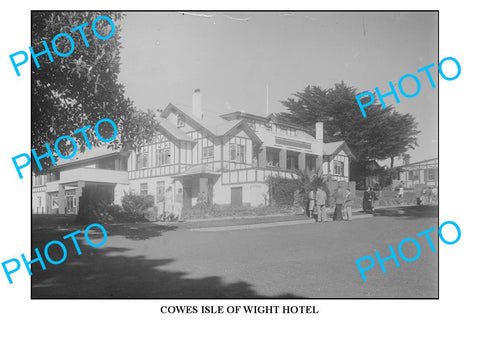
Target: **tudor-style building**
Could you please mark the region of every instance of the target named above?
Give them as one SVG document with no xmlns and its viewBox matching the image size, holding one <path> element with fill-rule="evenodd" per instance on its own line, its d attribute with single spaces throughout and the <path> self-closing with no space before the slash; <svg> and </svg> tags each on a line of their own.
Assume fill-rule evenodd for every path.
<svg viewBox="0 0 480 340">
<path fill-rule="evenodd" d="M 157 204 L 163 201 L 167 190 L 172 190 L 174 197 L 181 194 L 185 208 L 195 206 L 200 195 L 215 204 L 249 205 L 256 206 L 267 203 L 268 191 L 266 179 L 271 176 L 294 177 L 297 170 L 316 172 L 340 181 L 349 181 L 349 158 L 353 156 L 345 142 L 323 143 L 323 122 L 316 123 L 314 136 L 304 128 L 278 120 L 274 115 L 261 115 L 239 112 L 228 113 L 218 116 L 205 113 L 202 108 L 200 90 L 194 91 L 191 109 L 170 103 L 157 117 L 160 123 L 160 129 L 151 143 L 143 146 L 139 152 L 129 151 L 113 151 L 104 146 L 78 154 L 76 158 L 61 162 L 47 173 L 34 177 L 32 184 L 32 209 L 34 213 L 78 213 L 78 201 L 83 187 L 91 185 L 102 186 L 112 195 L 115 203 L 120 204 L 123 193 L 132 190 L 139 194 L 149 194 L 154 196 Z"/>
</svg>

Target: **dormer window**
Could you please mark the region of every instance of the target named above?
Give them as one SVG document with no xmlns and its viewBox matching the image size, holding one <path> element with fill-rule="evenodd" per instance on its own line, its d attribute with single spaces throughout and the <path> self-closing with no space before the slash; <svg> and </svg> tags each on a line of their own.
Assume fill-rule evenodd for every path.
<svg viewBox="0 0 480 340">
<path fill-rule="evenodd" d="M 185 121 L 183 117 L 181 115 L 177 114 L 177 127 L 184 127 L 185 125 Z"/>
</svg>

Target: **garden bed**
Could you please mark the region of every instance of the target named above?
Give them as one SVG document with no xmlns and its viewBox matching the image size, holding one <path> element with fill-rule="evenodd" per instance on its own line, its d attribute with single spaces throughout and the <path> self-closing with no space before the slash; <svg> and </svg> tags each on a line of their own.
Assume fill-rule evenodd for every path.
<svg viewBox="0 0 480 340">
<path fill-rule="evenodd" d="M 215 205 L 208 207 L 201 207 L 195 206 L 189 209 L 184 209 L 183 214 L 183 218 L 187 220 L 208 218 L 229 217 L 252 216 L 261 216 L 282 214 L 289 215 L 294 215 L 302 213 L 301 209 L 293 207 L 281 206 L 264 206 L 256 207 L 246 206 L 234 207 L 227 205 Z"/>
</svg>

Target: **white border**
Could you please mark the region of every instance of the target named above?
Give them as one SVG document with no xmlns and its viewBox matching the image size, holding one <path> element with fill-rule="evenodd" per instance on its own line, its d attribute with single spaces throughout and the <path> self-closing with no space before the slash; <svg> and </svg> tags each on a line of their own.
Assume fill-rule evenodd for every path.
<svg viewBox="0 0 480 340">
<path fill-rule="evenodd" d="M 440 271 L 440 300 L 337 300 L 277 301 L 266 302 L 275 305 L 287 304 L 318 305 L 321 312 L 316 315 L 163 315 L 158 311 L 162 304 L 176 305 L 189 304 L 186 300 L 116 301 L 30 300 L 30 281 L 25 270 L 15 273 L 15 285 L 8 285 L 3 274 L 0 283 L 2 338 L 22 338 L 31 337 L 55 339 L 105 338 L 122 339 L 195 338 L 224 339 L 299 338 L 322 337 L 332 339 L 343 338 L 398 339 L 427 337 L 441 339 L 449 338 L 468 339 L 478 333 L 478 263 L 476 257 L 480 230 L 476 216 L 478 193 L 475 181 L 479 164 L 475 146 L 478 133 L 477 82 L 478 78 L 477 13 L 471 2 L 407 1 L 398 2 L 370 1 L 321 2 L 315 1 L 281 1 L 261 3 L 249 0 L 233 2 L 217 1 L 184 1 L 180 2 L 122 1 L 101 2 L 101 9 L 289 9 L 293 10 L 350 9 L 440 9 L 440 58 L 454 55 L 462 64 L 462 76 L 451 83 L 441 80 L 440 103 L 440 160 L 441 202 L 440 221 L 455 220 L 462 228 L 462 239 L 454 246 L 441 244 Z M 3 117 L 0 136 L 0 167 L 2 171 L 2 192 L 0 204 L 2 215 L 0 230 L 0 262 L 23 253 L 30 254 L 30 178 L 18 180 L 10 158 L 29 149 L 30 135 L 30 81 L 28 73 L 16 78 L 7 55 L 27 48 L 30 43 L 30 9 L 83 9 L 98 8 L 99 1 L 88 1 L 81 2 L 47 1 L 1 2 L 0 65 Z M 265 301 L 213 301 L 209 304 L 265 304 Z M 205 302 L 191 301 L 197 305 Z"/>
</svg>

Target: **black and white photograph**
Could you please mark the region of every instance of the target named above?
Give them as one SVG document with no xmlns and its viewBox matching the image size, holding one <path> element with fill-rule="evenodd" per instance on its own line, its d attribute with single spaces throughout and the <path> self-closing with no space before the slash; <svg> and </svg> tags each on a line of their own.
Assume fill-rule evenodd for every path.
<svg viewBox="0 0 480 340">
<path fill-rule="evenodd" d="M 339 299 L 406 298 L 439 299 L 439 234 L 431 228 L 439 227 L 439 127 L 438 123 L 439 11 L 182 11 L 35 11 L 31 12 L 31 67 L 31 191 L 31 215 L 32 260 L 39 252 L 43 261 L 32 262 L 31 299 Z M 21 170 L 20 159 L 15 163 L 19 174 L 29 178 L 28 168 Z M 17 65 L 16 72 L 29 73 L 28 67 Z"/>
<path fill-rule="evenodd" d="M 3 118 L 0 128 L 0 164 L 3 179 L 0 198 L 0 289 L 2 338 L 15 339 L 231 339 L 404 339 L 408 338 L 471 339 L 477 334 L 478 276 L 477 250 L 480 231 L 478 227 L 476 185 L 478 120 L 475 103 L 479 73 L 475 6 L 467 2 L 411 1 L 317 2 L 309 0 L 221 2 L 217 0 L 163 2 L 110 0 L 74 2 L 24 0 L 0 3 L 0 66 Z"/>
</svg>

